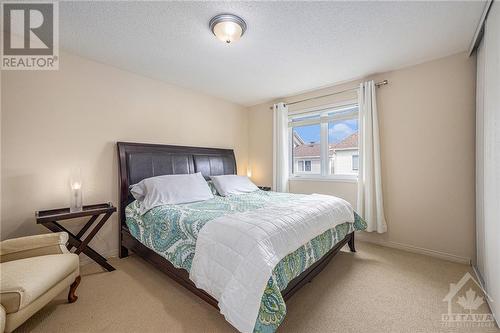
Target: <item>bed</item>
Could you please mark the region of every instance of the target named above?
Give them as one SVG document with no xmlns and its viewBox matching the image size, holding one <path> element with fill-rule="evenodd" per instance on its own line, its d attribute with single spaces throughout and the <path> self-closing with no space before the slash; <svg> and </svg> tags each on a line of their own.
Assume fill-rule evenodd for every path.
<svg viewBox="0 0 500 333">
<path fill-rule="evenodd" d="M 195 252 L 198 233 L 206 223 L 221 217 L 248 211 L 254 211 L 273 203 L 305 200 L 307 196 L 303 195 L 258 191 L 241 195 L 225 197 L 216 196 L 208 201 L 179 205 L 167 205 L 153 208 L 145 214 L 141 214 L 138 204 L 130 194 L 129 186 L 149 177 L 171 174 L 182 174 L 200 172 L 207 179 L 211 176 L 236 174 L 237 169 L 233 150 L 227 149 L 191 147 L 119 142 L 118 147 L 120 182 L 120 258 L 126 257 L 131 250 L 164 272 L 177 282 L 219 310 L 218 301 L 204 290 L 198 288 L 189 278 Z M 284 257 L 274 268 L 260 299 L 260 306 L 253 328 L 253 332 L 274 332 L 282 321 L 286 313 L 285 301 L 305 284 L 311 281 L 346 244 L 354 252 L 354 231 L 366 229 L 366 224 L 358 215 L 354 213 L 354 223 L 341 223 L 315 237 Z"/>
</svg>

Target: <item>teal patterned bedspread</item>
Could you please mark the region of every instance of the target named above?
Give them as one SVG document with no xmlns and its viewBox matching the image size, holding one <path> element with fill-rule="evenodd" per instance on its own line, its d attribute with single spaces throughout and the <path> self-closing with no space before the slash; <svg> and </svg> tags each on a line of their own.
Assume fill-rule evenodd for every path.
<svg viewBox="0 0 500 333">
<path fill-rule="evenodd" d="M 251 193 L 222 197 L 215 194 L 214 199 L 200 202 L 178 205 L 165 205 L 153 208 L 143 215 L 140 214 L 140 203 L 136 200 L 126 207 L 126 223 L 133 237 L 168 260 L 176 267 L 190 271 L 195 251 L 197 236 L 204 224 L 220 216 L 263 208 L 268 204 L 300 199 L 305 196 L 301 194 L 281 193 L 257 190 Z M 341 224 L 329 230 L 318 236 L 281 260 L 274 269 L 262 297 L 260 309 L 254 329 L 254 333 L 274 333 L 285 317 L 286 311 L 286 306 L 280 291 L 284 290 L 290 281 L 299 275 L 324 255 L 349 233 L 355 230 L 366 230 L 366 223 L 355 212 L 355 222 Z"/>
</svg>

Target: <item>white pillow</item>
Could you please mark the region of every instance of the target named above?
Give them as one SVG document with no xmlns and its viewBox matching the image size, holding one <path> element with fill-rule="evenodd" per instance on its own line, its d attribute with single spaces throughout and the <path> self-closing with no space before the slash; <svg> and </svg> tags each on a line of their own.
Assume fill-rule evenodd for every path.
<svg viewBox="0 0 500 333">
<path fill-rule="evenodd" d="M 253 184 L 247 176 L 227 175 L 223 175 L 221 176 L 212 176 L 211 178 L 216 188 L 218 193 L 222 196 L 226 196 L 232 194 L 239 194 L 253 192 L 259 189 L 254 183 Z"/>
<path fill-rule="evenodd" d="M 166 175 L 148 178 L 132 186 L 130 190 L 133 196 L 139 201 L 141 201 L 141 207 L 144 212 L 156 206 L 168 204 L 180 204 L 208 200 L 214 197 L 206 181 L 201 173 L 192 174 Z"/>
<path fill-rule="evenodd" d="M 136 200 L 141 201 L 144 199 L 145 195 L 145 185 L 144 180 L 136 184 L 128 186 L 132 195 Z"/>
</svg>

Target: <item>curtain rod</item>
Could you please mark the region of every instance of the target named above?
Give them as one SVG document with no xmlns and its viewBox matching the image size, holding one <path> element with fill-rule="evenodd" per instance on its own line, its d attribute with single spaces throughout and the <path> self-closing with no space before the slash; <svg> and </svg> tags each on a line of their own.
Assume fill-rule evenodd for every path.
<svg viewBox="0 0 500 333">
<path fill-rule="evenodd" d="M 339 91 L 332 93 L 313 97 L 300 100 L 288 103 L 284 103 L 288 106 L 288 105 L 292 105 L 312 100 L 331 96 L 351 91 L 354 91 L 359 89 L 357 86 L 356 88 L 344 89 L 346 90 Z M 388 84 L 388 80 L 385 80 L 375 83 L 375 86 L 379 87 L 380 86 L 386 85 Z M 272 110 L 273 108 L 271 105 L 270 109 Z"/>
</svg>

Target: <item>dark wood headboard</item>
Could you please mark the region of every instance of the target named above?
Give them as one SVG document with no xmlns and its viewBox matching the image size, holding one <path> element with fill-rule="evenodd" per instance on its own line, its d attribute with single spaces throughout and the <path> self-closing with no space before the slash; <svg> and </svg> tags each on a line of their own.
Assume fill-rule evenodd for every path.
<svg viewBox="0 0 500 333">
<path fill-rule="evenodd" d="M 122 142 L 117 142 L 119 167 L 120 199 L 120 215 L 121 227 L 125 226 L 125 209 L 128 204 L 134 200 L 130 193 L 129 186 L 137 183 L 146 178 L 163 175 L 196 173 L 200 171 L 207 180 L 211 176 L 237 173 L 237 169 L 234 151 L 230 149 L 210 148 L 166 145 Z"/>
</svg>

